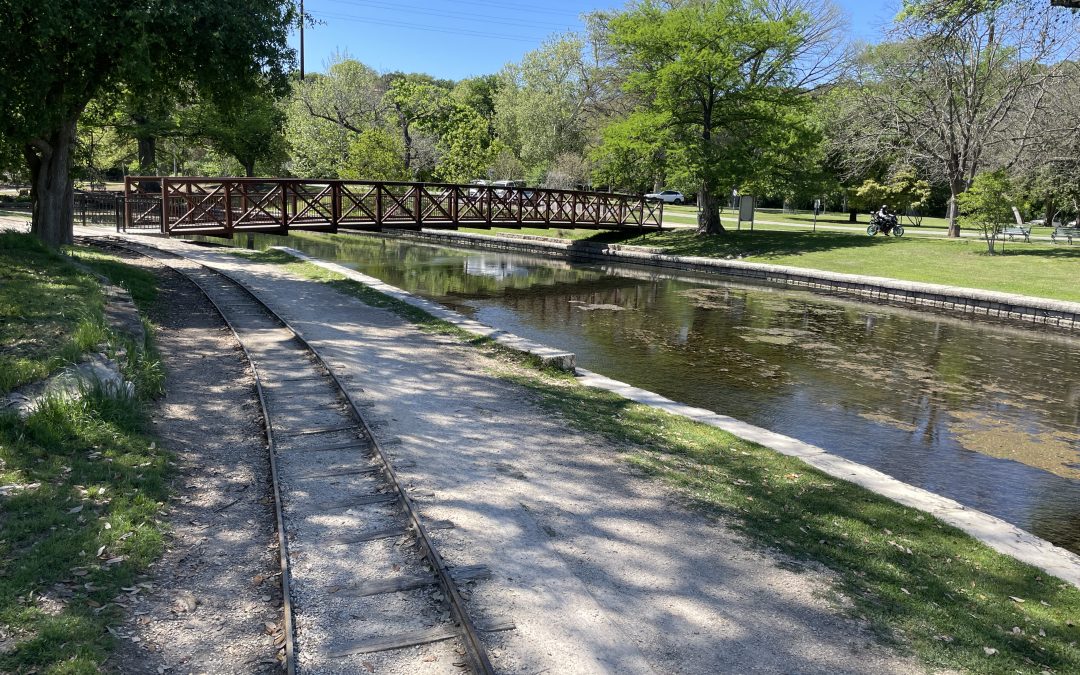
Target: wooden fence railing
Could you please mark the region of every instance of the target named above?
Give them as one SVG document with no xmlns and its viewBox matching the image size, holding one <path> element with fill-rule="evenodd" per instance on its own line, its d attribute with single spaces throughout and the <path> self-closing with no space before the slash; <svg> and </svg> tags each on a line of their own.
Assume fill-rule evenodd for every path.
<svg viewBox="0 0 1080 675">
<path fill-rule="evenodd" d="M 609 229 L 662 227 L 663 205 L 627 194 L 493 186 L 365 181 L 243 178 L 129 177 L 125 181 L 125 203 L 124 224 L 127 229 L 156 229 L 165 234 L 210 234 L 227 236 L 246 231 L 286 233 L 291 229 L 335 231 L 339 228 L 364 230 L 434 228 L 551 226 Z"/>
</svg>

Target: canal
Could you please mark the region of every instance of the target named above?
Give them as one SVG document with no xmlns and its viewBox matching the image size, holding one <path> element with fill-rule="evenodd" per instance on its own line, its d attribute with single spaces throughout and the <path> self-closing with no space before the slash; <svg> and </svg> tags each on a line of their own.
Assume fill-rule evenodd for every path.
<svg viewBox="0 0 1080 675">
<path fill-rule="evenodd" d="M 685 403 L 705 408 L 799 439 L 999 517 L 1080 554 L 1080 340 L 1071 337 L 829 297 L 627 265 L 572 263 L 548 258 L 432 246 L 381 237 L 283 238 L 259 235 L 256 246 L 287 244 L 324 259 L 339 262 L 488 324 L 576 354 L 580 366 Z"/>
</svg>

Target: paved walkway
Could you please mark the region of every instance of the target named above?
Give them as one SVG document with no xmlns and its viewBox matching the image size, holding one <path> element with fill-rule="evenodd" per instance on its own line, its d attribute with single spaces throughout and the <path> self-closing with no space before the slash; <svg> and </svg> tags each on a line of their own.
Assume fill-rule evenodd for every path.
<svg viewBox="0 0 1080 675">
<path fill-rule="evenodd" d="M 274 266 L 253 265 L 232 255 L 166 240 L 153 242 L 235 275 L 297 327 L 319 349 L 360 402 L 380 439 L 400 462 L 415 461 L 401 472 L 427 518 L 452 520 L 458 527 L 437 533 L 437 544 L 451 565 L 486 564 L 495 576 L 474 588 L 470 610 L 481 625 L 495 619 L 512 618 L 518 629 L 489 635 L 489 649 L 500 673 L 743 673 L 913 673 L 922 668 L 875 643 L 870 634 L 822 598 L 831 581 L 823 573 L 783 570 L 781 559 L 761 555 L 725 526 L 681 507 L 658 482 L 633 474 L 615 448 L 599 437 L 573 431 L 541 409 L 525 390 L 493 374 L 491 360 L 450 338 L 426 334 L 388 312 L 370 307 L 324 285 L 297 278 Z"/>
</svg>

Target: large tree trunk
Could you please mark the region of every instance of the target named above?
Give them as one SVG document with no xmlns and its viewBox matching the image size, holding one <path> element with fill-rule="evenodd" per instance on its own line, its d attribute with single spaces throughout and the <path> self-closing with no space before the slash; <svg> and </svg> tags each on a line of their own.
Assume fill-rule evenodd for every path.
<svg viewBox="0 0 1080 675">
<path fill-rule="evenodd" d="M 253 161 L 241 163 L 244 169 L 246 177 L 255 177 L 255 162 Z"/>
<path fill-rule="evenodd" d="M 1057 213 L 1057 209 L 1053 197 L 1048 197 L 1045 206 L 1045 226 L 1052 226 Z"/>
<path fill-rule="evenodd" d="M 850 209 L 848 214 L 849 218 L 848 223 L 858 223 L 858 211 L 854 209 Z"/>
<path fill-rule="evenodd" d="M 948 205 L 948 237 L 953 238 L 960 238 L 960 227 L 958 221 L 958 203 L 957 198 L 964 190 L 965 186 L 963 181 L 950 181 L 950 197 Z"/>
<path fill-rule="evenodd" d="M 720 218 L 719 205 L 716 195 L 707 181 L 703 181 L 698 196 L 698 226 L 697 233 L 703 235 L 711 235 L 724 233 L 725 231 Z"/>
<path fill-rule="evenodd" d="M 23 149 L 31 174 L 32 221 L 31 232 L 48 245 L 57 246 L 73 243 L 74 190 L 70 175 L 72 147 L 76 131 L 76 120 L 64 123 L 47 138 L 39 139 Z"/>
<path fill-rule="evenodd" d="M 141 136 L 137 138 L 139 174 L 146 176 L 152 176 L 157 175 L 156 148 L 156 137 L 152 136 Z"/>
</svg>

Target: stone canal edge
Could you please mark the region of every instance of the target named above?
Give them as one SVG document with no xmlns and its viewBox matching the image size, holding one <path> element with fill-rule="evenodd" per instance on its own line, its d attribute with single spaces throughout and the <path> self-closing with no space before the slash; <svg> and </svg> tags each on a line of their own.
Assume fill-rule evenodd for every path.
<svg viewBox="0 0 1080 675">
<path fill-rule="evenodd" d="M 321 260 L 289 247 L 273 247 L 297 258 L 343 276 L 423 310 L 472 334 L 493 339 L 502 346 L 537 357 L 545 363 L 576 372 L 578 381 L 583 385 L 609 391 L 632 401 L 723 430 L 786 455 L 795 457 L 835 478 L 851 482 L 906 506 L 923 511 L 961 530 L 997 551 L 1043 570 L 1080 588 L 1080 556 L 992 515 L 965 506 L 956 501 L 903 482 L 875 469 L 832 454 L 819 447 L 704 409 L 682 404 L 659 395 L 575 366 L 574 355 L 539 344 L 469 319 L 451 310 L 345 266 Z"/>
</svg>

